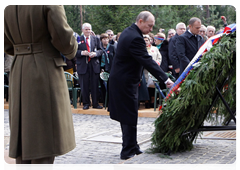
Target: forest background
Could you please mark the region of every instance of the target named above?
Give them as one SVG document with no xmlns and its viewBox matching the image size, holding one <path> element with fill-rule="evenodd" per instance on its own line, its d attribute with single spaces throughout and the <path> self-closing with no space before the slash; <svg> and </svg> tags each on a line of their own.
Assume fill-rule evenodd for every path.
<svg viewBox="0 0 240 170">
<path fill-rule="evenodd" d="M 153 29 L 152 33 L 156 34 L 160 28 L 165 29 L 165 34 L 170 28 L 176 29 L 176 24 L 180 22 L 184 22 L 187 26 L 190 18 L 193 17 L 197 17 L 202 20 L 202 24 L 206 26 L 211 25 L 216 26 L 216 31 L 223 27 L 223 21 L 221 20 L 221 16 L 226 16 L 228 24 L 236 23 L 236 7 L 229 5 L 66 5 L 64 6 L 66 13 L 67 19 L 69 24 L 77 34 L 82 34 L 81 25 L 86 22 L 90 23 L 92 25 L 92 29 L 96 35 L 103 33 L 107 30 L 110 29 L 114 31 L 114 34 L 121 32 L 127 27 L 134 23 L 137 16 L 140 12 L 146 10 L 151 12 L 155 17 L 155 25 Z"/>
</svg>

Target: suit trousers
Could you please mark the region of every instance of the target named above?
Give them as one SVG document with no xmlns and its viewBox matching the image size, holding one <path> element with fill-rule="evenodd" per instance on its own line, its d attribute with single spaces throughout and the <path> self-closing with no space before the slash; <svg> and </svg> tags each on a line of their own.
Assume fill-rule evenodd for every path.
<svg viewBox="0 0 240 170">
<path fill-rule="evenodd" d="M 100 73 L 95 73 L 93 69 L 92 63 L 92 59 L 88 64 L 86 73 L 84 74 L 78 74 L 79 78 L 79 82 L 81 89 L 83 105 L 91 105 L 90 98 L 90 91 L 91 89 L 92 105 L 93 107 L 97 107 L 99 105 L 98 102 L 99 83 L 99 77 Z M 90 90 L 89 88 L 90 86 Z"/>
<path fill-rule="evenodd" d="M 53 164 L 55 157 L 53 156 L 54 157 L 49 157 L 37 159 L 29 160 L 22 160 L 22 158 L 20 155 L 18 158 L 17 156 L 16 163 L 16 170 L 44 170 L 42 169 L 47 170 L 52 170 L 53 168 Z"/>
<path fill-rule="evenodd" d="M 121 156 L 126 156 L 135 155 L 137 151 L 138 150 L 140 149 L 138 144 L 137 143 L 137 129 L 136 125 L 129 125 L 123 124 L 121 123 L 122 136 L 123 144 L 122 142 L 122 147 Z"/>
</svg>

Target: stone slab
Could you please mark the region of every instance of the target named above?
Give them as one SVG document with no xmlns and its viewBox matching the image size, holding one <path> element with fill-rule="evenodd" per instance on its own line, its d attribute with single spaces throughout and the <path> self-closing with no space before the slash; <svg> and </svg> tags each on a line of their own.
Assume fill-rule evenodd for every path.
<svg viewBox="0 0 240 170">
<path fill-rule="evenodd" d="M 101 132 L 90 136 L 86 138 L 84 138 L 81 140 L 87 141 L 104 142 L 109 143 L 122 144 L 122 134 L 121 132 L 105 131 L 106 132 Z M 138 132 L 137 135 L 137 140 L 139 144 L 141 144 L 145 142 L 150 141 L 152 132 Z"/>
</svg>

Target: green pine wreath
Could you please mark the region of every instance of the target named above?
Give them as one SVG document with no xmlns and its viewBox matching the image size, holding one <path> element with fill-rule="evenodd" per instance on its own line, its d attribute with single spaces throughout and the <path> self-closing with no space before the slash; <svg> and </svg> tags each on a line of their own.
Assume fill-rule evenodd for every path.
<svg viewBox="0 0 240 170">
<path fill-rule="evenodd" d="M 174 152 L 181 152 L 193 149 L 193 141 L 202 133 L 194 132 L 188 132 L 189 130 L 196 129 L 206 120 L 210 120 L 213 122 L 217 122 L 218 115 L 221 115 L 227 119 L 228 114 L 225 108 L 220 101 L 215 102 L 215 108 L 209 111 L 210 106 L 213 102 L 214 96 L 216 96 L 216 87 L 220 87 L 227 78 L 226 84 L 222 90 L 222 94 L 232 110 L 236 109 L 236 36 L 236 32 L 227 35 L 222 36 L 218 43 L 213 46 L 209 52 L 202 56 L 200 63 L 192 69 L 181 86 L 181 92 L 177 95 L 174 94 L 169 100 L 163 102 L 164 107 L 162 108 L 162 112 L 158 118 L 154 121 L 155 130 L 152 135 L 151 142 L 152 142 L 150 151 L 154 153 L 165 153 L 169 151 Z"/>
</svg>

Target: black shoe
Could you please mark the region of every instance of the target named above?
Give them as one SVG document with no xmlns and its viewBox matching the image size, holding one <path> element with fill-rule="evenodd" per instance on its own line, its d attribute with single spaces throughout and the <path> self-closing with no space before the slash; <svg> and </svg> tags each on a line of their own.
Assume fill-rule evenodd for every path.
<svg viewBox="0 0 240 170">
<path fill-rule="evenodd" d="M 137 148 L 136 155 L 142 154 L 144 152 L 142 151 L 139 149 L 138 150 Z"/>
<path fill-rule="evenodd" d="M 135 154 L 127 156 L 122 156 L 121 154 L 120 158 L 123 160 L 126 160 L 131 158 L 135 156 Z"/>
<path fill-rule="evenodd" d="M 92 108 L 98 109 L 102 109 L 103 107 L 99 105 L 95 107 Z"/>
<path fill-rule="evenodd" d="M 150 108 L 150 103 L 145 103 L 145 108 Z"/>
<path fill-rule="evenodd" d="M 89 109 L 89 105 L 84 105 L 83 108 L 83 110 L 85 110 Z"/>
</svg>

